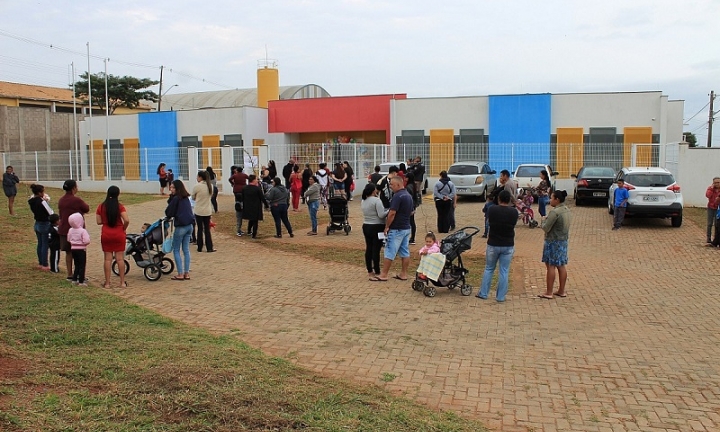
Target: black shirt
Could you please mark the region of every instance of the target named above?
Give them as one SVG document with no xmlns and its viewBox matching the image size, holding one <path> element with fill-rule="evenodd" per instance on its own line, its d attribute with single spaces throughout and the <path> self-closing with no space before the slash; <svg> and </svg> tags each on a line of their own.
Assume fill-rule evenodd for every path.
<svg viewBox="0 0 720 432">
<path fill-rule="evenodd" d="M 494 205 L 487 209 L 487 215 L 489 223 L 489 234 L 487 244 L 491 246 L 507 247 L 514 246 L 514 230 L 518 220 L 518 210 L 514 207 L 498 205 Z"/>
</svg>

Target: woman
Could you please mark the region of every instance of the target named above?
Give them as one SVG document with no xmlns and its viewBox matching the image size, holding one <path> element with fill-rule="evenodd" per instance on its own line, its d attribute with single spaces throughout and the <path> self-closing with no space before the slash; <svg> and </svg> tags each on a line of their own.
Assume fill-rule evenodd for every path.
<svg viewBox="0 0 720 432">
<path fill-rule="evenodd" d="M 217 177 L 212 168 L 209 166 L 205 168 L 208 173 L 210 181 L 212 185 L 213 191 L 211 198 L 211 203 L 215 214 L 218 212 L 218 207 L 217 198 L 218 194 L 217 181 Z"/>
<path fill-rule="evenodd" d="M 305 193 L 308 189 L 310 185 L 309 180 L 313 173 L 309 165 L 310 164 L 305 164 L 304 169 L 302 172 L 302 191 L 301 189 L 302 203 L 306 205 L 305 194 Z"/>
<path fill-rule="evenodd" d="M 336 194 L 339 194 L 339 196 L 346 197 L 345 190 L 345 181 L 347 178 L 347 174 L 344 169 L 341 163 L 335 163 L 335 170 L 331 173 L 330 177 L 333 183 L 333 189 Z"/>
<path fill-rule="evenodd" d="M 405 188 L 410 195 L 413 199 L 413 211 L 410 218 L 411 232 L 411 236 L 409 242 L 412 246 L 416 244 L 415 240 L 416 230 L 415 214 L 415 210 L 420 204 L 419 196 L 417 192 L 414 174 L 411 172 L 406 175 L 407 184 L 406 182 L 406 188 Z"/>
<path fill-rule="evenodd" d="M 290 192 L 292 195 L 292 203 L 293 211 L 298 212 L 300 211 L 299 207 L 301 194 L 302 194 L 302 176 L 300 172 L 299 165 L 295 164 L 293 167 L 293 171 L 290 175 Z"/>
<path fill-rule="evenodd" d="M 248 177 L 249 183 L 245 187 L 243 191 L 243 219 L 248 220 L 248 228 L 247 233 L 250 234 L 252 239 L 255 239 L 257 235 L 259 221 L 263 219 L 263 204 L 267 205 L 267 202 L 256 176 L 253 174 Z"/>
<path fill-rule="evenodd" d="M 105 280 L 103 287 L 107 289 L 111 288 L 110 280 L 112 261 L 114 257 L 117 263 L 121 266 L 119 270 L 120 284 L 120 288 L 129 286 L 125 280 L 125 270 L 122 266 L 124 262 L 123 255 L 126 245 L 126 230 L 129 224 L 129 217 L 124 206 L 119 201 L 120 189 L 116 186 L 109 186 L 105 201 L 98 206 L 96 210 L 96 223 L 102 226 L 101 231 L 101 246 L 104 256 L 104 263 L 103 267 Z"/>
<path fill-rule="evenodd" d="M 175 180 L 169 186 L 170 192 L 172 196 L 165 211 L 166 217 L 174 219 L 173 250 L 174 259 L 177 266 L 177 275 L 170 278 L 177 281 L 184 280 L 190 280 L 189 272 L 191 256 L 189 250 L 190 240 L 193 228 L 194 216 L 190 201 L 190 194 L 185 187 L 181 180 Z"/>
<path fill-rule="evenodd" d="M 456 192 L 454 184 L 449 179 L 446 171 L 442 171 L 440 174 L 440 178 L 436 183 L 434 187 L 433 193 L 437 214 L 437 225 L 439 233 L 447 233 L 453 228 L 452 213 L 456 199 Z"/>
<path fill-rule="evenodd" d="M 16 174 L 15 174 L 12 166 L 7 166 L 6 171 L 3 175 L 3 186 L 4 192 L 8 200 L 8 207 L 10 216 L 15 216 L 14 209 L 14 201 L 17 194 L 17 185 L 20 181 Z"/>
<path fill-rule="evenodd" d="M 552 193 L 549 204 L 553 207 L 542 226 L 545 236 L 542 260 L 546 265 L 546 292 L 537 296 L 546 299 L 553 299 L 553 296 L 566 297 L 567 295 L 565 288 L 567 276 L 566 265 L 568 261 L 568 245 L 569 231 L 571 219 L 569 209 L 565 204 L 565 200 L 567 196 L 567 192 L 563 190 L 552 191 Z M 555 279 L 555 274 L 556 268 L 559 278 L 559 288 L 557 292 L 553 292 L 553 287 Z"/>
<path fill-rule="evenodd" d="M 167 179 L 166 164 L 164 163 L 160 163 L 156 170 L 156 174 L 158 175 L 159 179 L 161 195 L 165 195 L 165 194 L 164 190 L 167 185 Z"/>
<path fill-rule="evenodd" d="M 546 216 L 546 207 L 550 200 L 549 194 L 550 190 L 549 178 L 547 170 L 541 170 L 540 175 L 541 181 L 536 189 L 538 197 L 538 210 L 543 220 Z"/>
<path fill-rule="evenodd" d="M 294 237 L 293 230 L 288 218 L 288 205 L 290 198 L 290 194 L 282 183 L 282 180 L 277 176 L 273 181 L 274 186 L 265 194 L 265 197 L 268 202 L 275 224 L 276 232 L 275 238 L 282 238 L 281 227 L 281 222 L 286 228 L 290 237 Z"/>
<path fill-rule="evenodd" d="M 348 197 L 348 201 L 352 201 L 352 191 L 354 179 L 354 170 L 350 166 L 348 161 L 343 161 L 343 167 L 346 173 L 345 187 L 345 191 Z"/>
<path fill-rule="evenodd" d="M 374 183 L 370 183 L 365 186 L 362 195 L 361 207 L 363 215 L 363 232 L 366 247 L 365 252 L 365 263 L 369 278 L 373 280 L 381 273 L 381 263 L 380 252 L 382 245 L 382 240 L 377 236 L 385 230 L 385 221 L 388 211 L 383 205 L 382 201 L 377 196 L 379 191 Z"/>
<path fill-rule="evenodd" d="M 212 185 L 209 179 L 209 174 L 205 171 L 199 171 L 197 177 L 198 183 L 193 187 L 192 198 L 195 202 L 194 210 L 197 227 L 197 251 L 202 253 L 203 245 L 206 247 L 206 252 L 211 253 L 216 251 L 213 247 L 212 237 L 210 229 L 210 223 L 212 211 L 211 199 L 213 191 Z"/>
<path fill-rule="evenodd" d="M 66 252 L 66 258 L 67 280 L 72 282 L 73 278 L 73 262 L 71 250 L 71 246 L 67 240 L 67 236 L 70 226 L 68 219 L 71 214 L 78 213 L 85 214 L 89 212 L 89 205 L 77 196 L 78 190 L 77 182 L 73 179 L 69 179 L 64 182 L 62 189 L 66 192 L 58 201 L 58 210 L 60 217 L 60 224 L 58 230 L 60 237 L 60 246 L 62 251 Z"/>
<path fill-rule="evenodd" d="M 276 164 L 274 160 L 270 160 L 269 159 L 267 168 L 270 181 L 267 183 L 271 183 L 274 178 L 276 178 L 278 173 L 277 170 Z"/>
<path fill-rule="evenodd" d="M 38 268 L 43 271 L 50 271 L 48 258 L 49 246 L 49 233 L 51 228 L 51 224 L 49 220 L 49 216 L 54 213 L 48 203 L 49 198 L 45 194 L 45 189 L 43 185 L 35 184 L 31 184 L 31 190 L 33 195 L 28 201 L 29 206 L 34 216 L 35 223 L 34 228 L 37 238 L 37 246 Z"/>
<path fill-rule="evenodd" d="M 308 179 L 308 183 L 309 185 L 303 196 L 308 207 L 309 215 L 311 222 L 311 230 L 306 234 L 310 236 L 317 235 L 317 225 L 318 227 L 317 214 L 320 203 L 320 197 L 321 189 L 316 177 L 312 175 Z"/>
</svg>

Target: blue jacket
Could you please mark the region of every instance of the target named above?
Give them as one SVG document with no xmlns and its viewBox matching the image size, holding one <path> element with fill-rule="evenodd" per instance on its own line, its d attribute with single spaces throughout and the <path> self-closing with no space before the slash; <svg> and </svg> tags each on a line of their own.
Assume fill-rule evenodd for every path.
<svg viewBox="0 0 720 432">
<path fill-rule="evenodd" d="M 175 226 L 184 226 L 191 225 L 194 220 L 194 214 L 188 197 L 184 197 L 174 196 L 170 201 L 165 211 L 165 216 L 174 218 Z"/>
<path fill-rule="evenodd" d="M 614 207 L 627 207 L 627 201 L 629 198 L 629 191 L 623 187 L 624 188 L 617 188 L 614 193 Z M 622 202 L 625 201 L 624 203 Z"/>
</svg>

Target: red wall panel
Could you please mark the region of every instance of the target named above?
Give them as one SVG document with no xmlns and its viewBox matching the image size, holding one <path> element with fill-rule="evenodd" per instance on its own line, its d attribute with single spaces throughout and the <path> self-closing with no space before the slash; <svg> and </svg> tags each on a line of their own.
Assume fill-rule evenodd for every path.
<svg viewBox="0 0 720 432">
<path fill-rule="evenodd" d="M 268 107 L 268 132 L 273 133 L 337 132 L 346 131 L 375 131 L 382 130 L 386 131 L 386 139 L 389 140 L 390 120 L 390 99 L 407 99 L 406 94 L 390 94 L 385 95 L 339 97 L 270 101 Z"/>
</svg>

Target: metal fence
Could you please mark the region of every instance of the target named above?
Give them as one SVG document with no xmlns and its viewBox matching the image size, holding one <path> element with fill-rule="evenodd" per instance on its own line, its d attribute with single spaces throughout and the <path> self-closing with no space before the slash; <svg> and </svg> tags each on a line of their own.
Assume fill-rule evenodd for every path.
<svg viewBox="0 0 720 432">
<path fill-rule="evenodd" d="M 271 160 L 275 161 L 279 174 L 291 158 L 302 167 L 307 163 L 315 171 L 320 162 L 332 163 L 346 161 L 353 167 L 356 177 L 364 177 L 373 172 L 374 166 L 384 162 L 403 161 L 420 156 L 425 164 L 428 175 L 434 177 L 457 161 L 479 160 L 486 162 L 497 171 L 506 169 L 512 172 L 520 163 L 547 163 L 559 172 L 559 178 L 568 178 L 585 165 L 608 166 L 618 170 L 624 166 L 665 166 L 677 170 L 677 145 L 607 143 L 603 144 L 510 143 L 502 144 L 474 143 L 374 144 L 355 143 L 345 144 L 315 143 L 307 144 L 278 144 L 224 148 L 217 147 L 129 148 L 116 145 L 109 148 L 101 143 L 92 150 L 88 149 L 77 154 L 73 151 L 2 153 L 3 166 L 12 165 L 20 178 L 27 181 L 59 181 L 69 178 L 84 180 L 134 180 L 147 181 L 157 179 L 156 170 L 161 161 L 175 173 L 176 178 L 191 179 L 189 159 L 192 151 L 193 166 L 202 169 L 211 165 L 220 178 L 224 178 L 231 165 L 242 165 L 248 173 L 256 173 Z M 229 155 L 229 161 L 223 160 L 223 154 Z"/>
</svg>

